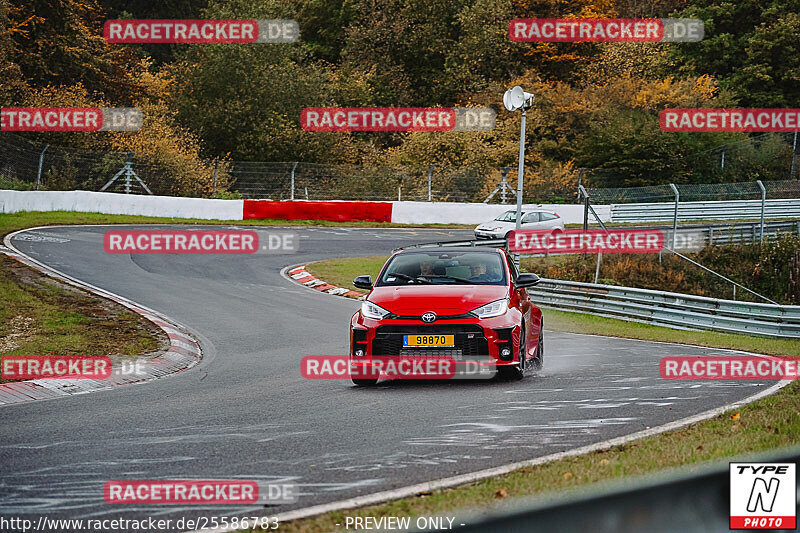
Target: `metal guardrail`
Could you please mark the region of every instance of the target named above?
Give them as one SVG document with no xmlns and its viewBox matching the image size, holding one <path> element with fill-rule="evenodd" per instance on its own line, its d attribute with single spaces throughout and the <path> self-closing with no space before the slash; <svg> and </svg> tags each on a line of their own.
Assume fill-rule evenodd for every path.
<svg viewBox="0 0 800 533">
<path fill-rule="evenodd" d="M 761 200 L 735 200 L 733 201 L 681 202 L 678 206 L 678 220 L 727 220 L 758 219 L 761 215 Z M 645 203 L 611 204 L 611 222 L 641 222 L 672 221 L 675 211 L 675 203 L 661 202 L 657 203 Z M 764 218 L 800 218 L 800 199 L 771 199 L 764 202 Z"/>
<path fill-rule="evenodd" d="M 473 516 L 459 516 L 457 522 L 467 523 L 457 531 L 487 533 L 558 532 L 589 531 L 599 533 L 625 533 L 629 532 L 674 533 L 714 532 L 729 533 L 730 499 L 729 461 L 723 461 L 715 464 L 673 474 L 640 478 L 632 483 L 628 480 L 613 482 L 606 487 L 580 491 L 545 502 L 529 499 L 513 508 Z M 798 463 L 800 459 L 800 448 L 795 447 L 786 450 L 744 457 L 730 458 L 730 461 L 787 463 Z M 800 503 L 800 491 L 796 495 Z"/>
<path fill-rule="evenodd" d="M 705 241 L 707 245 L 744 244 L 759 242 L 760 238 L 760 223 L 740 223 L 728 225 L 709 225 L 700 229 L 707 235 Z M 769 238 L 776 237 L 779 233 L 792 234 L 800 234 L 800 220 L 792 220 L 794 221 L 774 222 L 767 222 L 764 226 L 764 237 Z"/>
<path fill-rule="evenodd" d="M 544 279 L 535 287 L 529 290 L 531 301 L 542 307 L 581 312 L 648 323 L 681 329 L 698 329 L 772 337 L 789 338 L 800 338 L 800 306 L 777 305 L 727 300 L 662 291 L 558 280 Z"/>
</svg>

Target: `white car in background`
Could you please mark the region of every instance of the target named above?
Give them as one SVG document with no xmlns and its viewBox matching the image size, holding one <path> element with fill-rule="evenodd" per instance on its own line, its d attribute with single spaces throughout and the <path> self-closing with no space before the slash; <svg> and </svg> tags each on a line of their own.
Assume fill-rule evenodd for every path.
<svg viewBox="0 0 800 533">
<path fill-rule="evenodd" d="M 506 238 L 507 234 L 516 228 L 516 210 L 509 210 L 499 216 L 491 221 L 480 224 L 474 231 L 475 235 L 477 239 L 499 239 Z M 564 229 L 564 224 L 563 220 L 557 213 L 550 211 L 536 209 L 536 210 L 524 210 L 521 215 L 521 229 Z"/>
</svg>

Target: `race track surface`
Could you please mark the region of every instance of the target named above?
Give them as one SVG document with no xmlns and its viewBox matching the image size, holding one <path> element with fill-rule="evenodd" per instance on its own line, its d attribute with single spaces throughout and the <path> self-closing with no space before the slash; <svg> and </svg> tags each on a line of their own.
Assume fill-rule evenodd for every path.
<svg viewBox="0 0 800 533">
<path fill-rule="evenodd" d="M 67 518 L 168 517 L 215 515 L 239 516 L 280 512 L 501 465 L 578 447 L 670 422 L 748 397 L 767 388 L 765 383 L 701 382 L 666 382 L 658 376 L 658 360 L 664 356 L 730 353 L 711 349 L 546 331 L 545 370 L 520 382 L 389 382 L 372 389 L 353 388 L 349 381 L 311 381 L 300 377 L 300 359 L 306 355 L 344 355 L 348 349 L 348 320 L 360 302 L 316 292 L 288 281 L 279 274 L 283 267 L 327 258 L 387 254 L 394 248 L 410 243 L 471 238 L 469 230 L 301 228 L 300 252 L 292 255 L 108 255 L 101 244 L 106 227 L 63 227 L 28 231 L 12 241 L 20 251 L 60 271 L 166 314 L 191 329 L 201 342 L 205 357 L 195 369 L 164 379 L 114 390 L 0 408 L 0 515 Z M 297 482 L 303 490 L 297 503 L 269 508 L 145 506 L 137 507 L 106 505 L 101 494 L 105 482 L 117 479 L 240 479 Z"/>
</svg>

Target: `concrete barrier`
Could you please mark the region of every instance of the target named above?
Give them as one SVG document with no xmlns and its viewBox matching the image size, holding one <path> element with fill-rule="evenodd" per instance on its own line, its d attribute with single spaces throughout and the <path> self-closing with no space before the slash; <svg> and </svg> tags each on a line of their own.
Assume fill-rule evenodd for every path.
<svg viewBox="0 0 800 533">
<path fill-rule="evenodd" d="M 23 211 L 64 211 L 183 218 L 227 220 L 243 220 L 243 200 L 226 200 L 155 196 L 133 195 L 84 191 L 20 191 L 0 190 L 0 213 L 13 213 Z"/>
<path fill-rule="evenodd" d="M 233 220 L 268 218 L 291 220 L 305 219 L 320 220 L 356 220 L 413 224 L 479 224 L 493 219 L 507 210 L 515 210 L 515 205 L 436 202 L 375 202 L 232 200 L 135 195 L 81 191 L 22 191 L 0 190 L 0 213 L 13 213 L 23 211 L 65 211 L 200 219 Z M 542 209 L 558 213 L 567 224 L 583 222 L 583 206 L 574 204 L 525 204 L 524 209 Z M 593 206 L 601 220 L 608 221 L 610 216 L 610 205 Z"/>
</svg>

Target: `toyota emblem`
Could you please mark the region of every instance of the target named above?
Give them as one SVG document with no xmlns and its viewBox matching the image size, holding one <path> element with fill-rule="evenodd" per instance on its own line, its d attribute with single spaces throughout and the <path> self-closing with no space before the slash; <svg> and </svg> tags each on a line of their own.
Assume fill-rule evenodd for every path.
<svg viewBox="0 0 800 533">
<path fill-rule="evenodd" d="M 422 314 L 421 318 L 423 322 L 430 323 L 435 321 L 436 319 L 436 314 L 433 312 L 427 312 L 423 314 Z"/>
</svg>

